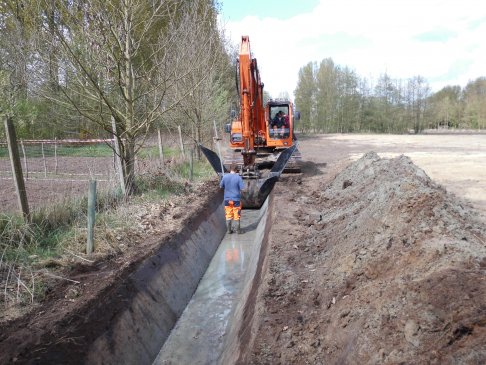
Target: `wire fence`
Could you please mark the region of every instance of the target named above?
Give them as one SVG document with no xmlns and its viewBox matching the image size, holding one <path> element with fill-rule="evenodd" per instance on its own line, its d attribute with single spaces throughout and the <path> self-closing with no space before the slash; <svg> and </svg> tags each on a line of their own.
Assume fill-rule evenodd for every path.
<svg viewBox="0 0 486 365">
<path fill-rule="evenodd" d="M 115 181 L 114 177 L 115 173 L 113 151 L 110 146 L 111 140 L 102 140 L 80 141 L 70 140 L 56 141 L 44 140 L 42 141 L 19 141 L 18 146 L 21 163 L 29 204 L 33 209 L 44 206 L 70 197 L 74 197 L 86 192 L 86 182 L 92 179 L 99 181 L 101 189 L 111 189 Z M 0 143 L 0 183 L 1 189 L 0 200 L 2 213 L 11 213 L 17 209 L 16 196 L 13 173 L 6 143 Z"/>
<path fill-rule="evenodd" d="M 19 153 L 21 157 L 23 173 L 26 179 L 32 178 L 35 179 L 52 177 L 57 179 L 66 178 L 70 176 L 94 176 L 98 175 L 107 177 L 113 171 L 110 168 L 110 157 L 114 157 L 110 144 L 113 142 L 109 140 L 79 141 L 47 141 L 20 141 L 19 148 Z M 9 161 L 4 158 L 8 156 L 8 152 L 5 144 L 0 144 L 0 173 L 2 177 L 8 178 L 12 173 Z M 93 162 L 103 161 L 99 158 L 106 162 L 100 165 Z"/>
<path fill-rule="evenodd" d="M 28 140 L 18 141 L 18 147 L 29 206 L 32 209 L 43 207 L 54 203 L 87 194 L 88 180 L 97 180 L 100 193 L 118 191 L 119 187 L 114 141 L 110 139 L 84 140 Z M 142 176 L 158 173 L 162 170 L 168 169 L 189 159 L 190 151 L 195 149 L 194 142 L 176 138 L 165 138 L 162 146 L 162 139 L 156 136 L 139 145 L 135 161 L 135 176 Z M 13 173 L 6 141 L 0 141 L 0 213 L 12 213 L 18 211 L 18 206 Z"/>
<path fill-rule="evenodd" d="M 10 156 L 7 141 L 0 141 L 0 308 L 32 303 L 42 287 L 41 283 L 55 276 L 47 268 L 35 269 L 31 264 L 39 256 L 49 255 L 50 246 L 57 253 L 57 229 L 79 221 L 89 217 L 88 191 L 91 180 L 96 180 L 96 209 L 102 211 L 117 205 L 122 194 L 117 171 L 118 162 L 113 139 L 82 140 L 67 139 L 61 140 L 14 140 L 20 161 L 20 167 L 11 161 L 19 161 Z M 197 147 L 190 136 L 184 136 L 179 126 L 178 134 L 169 132 L 162 136 L 159 130 L 138 146 L 135 161 L 135 175 L 146 189 L 165 189 L 164 184 L 186 185 L 184 179 L 192 179 L 194 160 L 197 154 Z M 29 216 L 33 224 L 25 224 L 22 219 L 23 207 L 21 196 L 25 194 L 17 194 L 20 168 L 29 210 Z M 204 163 L 199 165 L 199 177 L 213 174 L 212 170 L 205 170 Z M 58 277 L 53 280 L 70 280 Z M 76 256 L 78 252 L 68 252 Z"/>
</svg>

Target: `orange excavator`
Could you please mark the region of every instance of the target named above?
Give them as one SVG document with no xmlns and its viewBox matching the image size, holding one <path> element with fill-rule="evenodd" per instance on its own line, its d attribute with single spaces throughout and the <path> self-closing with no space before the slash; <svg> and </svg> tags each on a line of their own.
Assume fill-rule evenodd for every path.
<svg viewBox="0 0 486 365">
<path fill-rule="evenodd" d="M 228 165 L 233 164 L 238 166 L 238 173 L 244 178 L 246 187 L 242 194 L 242 208 L 259 208 L 263 203 L 289 162 L 292 161 L 292 171 L 299 171 L 297 162 L 300 158 L 300 154 L 297 149 L 293 128 L 295 119 L 293 105 L 289 100 L 278 99 L 268 101 L 264 106 L 263 97 L 263 87 L 257 65 L 257 60 L 251 57 L 249 37 L 243 35 L 237 65 L 237 87 L 240 100 L 240 109 L 239 114 L 226 129 L 230 134 L 230 147 L 233 151 L 232 155 L 223 162 L 217 154 L 204 146 L 200 146 L 202 151 L 216 172 L 221 176 L 228 171 Z"/>
</svg>

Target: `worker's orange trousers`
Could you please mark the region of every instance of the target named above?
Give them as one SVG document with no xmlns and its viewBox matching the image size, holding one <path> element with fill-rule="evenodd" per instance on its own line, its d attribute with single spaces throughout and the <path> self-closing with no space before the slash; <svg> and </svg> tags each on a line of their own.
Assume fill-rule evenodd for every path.
<svg viewBox="0 0 486 365">
<path fill-rule="evenodd" d="M 225 214 L 226 220 L 233 220 L 238 221 L 240 218 L 242 205 L 240 201 L 226 200 L 224 201 L 225 207 L 224 205 L 225 210 Z"/>
</svg>

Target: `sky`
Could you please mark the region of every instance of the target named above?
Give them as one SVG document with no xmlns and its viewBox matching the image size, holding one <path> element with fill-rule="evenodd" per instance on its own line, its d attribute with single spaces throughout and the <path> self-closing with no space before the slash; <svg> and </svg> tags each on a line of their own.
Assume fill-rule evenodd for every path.
<svg viewBox="0 0 486 365">
<path fill-rule="evenodd" d="M 310 62 L 318 62 L 331 57 L 336 65 L 347 66 L 353 70 L 361 77 L 365 77 L 375 83 L 380 74 L 386 73 L 392 78 L 405 80 L 418 75 L 425 77 L 434 93 L 447 85 L 466 86 L 467 82 L 486 75 L 486 3 L 482 0 L 257 0 L 221 0 L 220 24 L 233 44 L 239 45 L 242 35 L 249 35 L 252 56 L 257 59 L 264 88 L 274 97 L 285 91 L 292 97 L 297 84 L 299 69 Z"/>
</svg>

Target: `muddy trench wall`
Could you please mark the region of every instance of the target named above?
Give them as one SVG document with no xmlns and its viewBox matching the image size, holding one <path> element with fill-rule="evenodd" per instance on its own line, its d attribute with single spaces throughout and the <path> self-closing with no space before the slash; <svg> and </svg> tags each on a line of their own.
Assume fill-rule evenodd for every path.
<svg viewBox="0 0 486 365">
<path fill-rule="evenodd" d="M 129 299 L 120 296 L 119 300 L 129 300 L 125 309 L 114 318 L 104 332 L 94 341 L 86 355 L 85 362 L 91 364 L 151 364 L 192 296 L 197 286 L 225 233 L 225 221 L 221 194 L 217 194 L 206 211 L 198 216 L 181 234 L 175 237 L 168 243 L 159 248 L 155 255 L 145 260 L 128 278 L 128 284 L 135 291 Z"/>
</svg>

